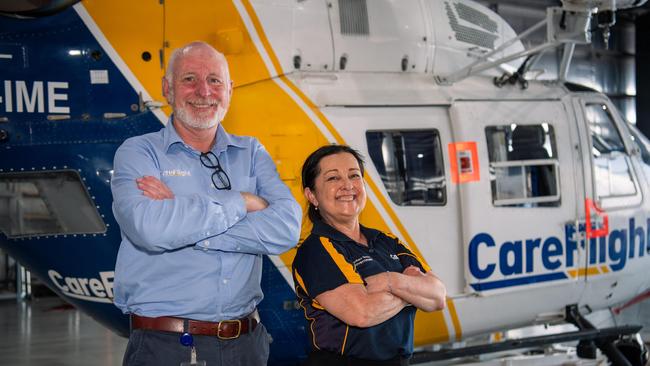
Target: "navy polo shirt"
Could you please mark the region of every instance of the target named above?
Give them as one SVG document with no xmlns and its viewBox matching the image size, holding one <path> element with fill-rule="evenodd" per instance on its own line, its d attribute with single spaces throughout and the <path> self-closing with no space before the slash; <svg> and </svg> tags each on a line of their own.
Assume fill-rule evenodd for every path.
<svg viewBox="0 0 650 366">
<path fill-rule="evenodd" d="M 413 331 L 416 308 L 408 305 L 392 318 L 380 324 L 366 328 L 353 327 L 346 324 L 326 311 L 316 300 L 317 295 L 348 283 L 365 284 L 364 278 L 387 271 L 400 272 L 412 265 L 419 267 L 423 272 L 430 271 L 429 267 L 404 244 L 392 235 L 361 226 L 361 231 L 368 241 L 368 247 L 356 242 L 324 222 L 316 221 L 310 235 L 299 245 L 293 264 L 293 277 L 299 302 L 309 323 L 312 348 L 358 358 L 373 360 L 386 360 L 396 356 L 409 357 L 413 351 Z"/>
</svg>

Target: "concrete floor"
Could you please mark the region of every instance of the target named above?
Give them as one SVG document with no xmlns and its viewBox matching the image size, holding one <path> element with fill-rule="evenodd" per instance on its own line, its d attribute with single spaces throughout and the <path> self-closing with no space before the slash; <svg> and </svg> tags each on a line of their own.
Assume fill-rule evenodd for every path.
<svg viewBox="0 0 650 366">
<path fill-rule="evenodd" d="M 96 322 L 91 318 L 72 307 L 57 297 L 41 297 L 25 302 L 17 302 L 13 300 L 0 301 L 0 365 L 25 366 L 45 365 L 50 366 L 116 366 L 121 365 L 123 356 L 128 340 L 116 335 Z M 529 366 L 570 365 L 602 365 L 607 363 L 602 358 L 593 361 L 581 360 L 572 355 L 557 354 L 553 356 L 547 354 L 540 358 L 509 357 L 507 361 L 498 358 L 490 361 L 483 359 L 479 363 L 447 362 L 424 364 L 430 366 L 451 365 L 504 365 L 502 364 Z M 648 320 L 646 313 L 650 306 L 644 306 L 636 316 Z M 647 323 L 643 339 L 648 340 L 648 328 Z"/>
<path fill-rule="evenodd" d="M 0 302 L 0 365 L 25 366 L 47 365 L 52 366 L 114 366 L 121 365 L 124 351 L 128 340 L 114 334 L 86 315 L 68 305 L 57 297 L 46 297 L 18 303 L 14 300 L 5 300 Z"/>
</svg>

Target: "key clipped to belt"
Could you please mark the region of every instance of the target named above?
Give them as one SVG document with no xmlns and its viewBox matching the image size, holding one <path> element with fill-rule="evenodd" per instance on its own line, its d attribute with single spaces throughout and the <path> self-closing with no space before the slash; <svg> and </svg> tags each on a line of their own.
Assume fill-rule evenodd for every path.
<svg viewBox="0 0 650 366">
<path fill-rule="evenodd" d="M 187 347 L 191 347 L 191 354 L 189 362 L 181 362 L 179 366 L 207 366 L 206 361 L 204 360 L 197 360 L 197 355 L 196 350 L 193 343 L 193 336 L 189 333 L 186 332 L 181 335 L 179 340 L 182 345 Z"/>
</svg>

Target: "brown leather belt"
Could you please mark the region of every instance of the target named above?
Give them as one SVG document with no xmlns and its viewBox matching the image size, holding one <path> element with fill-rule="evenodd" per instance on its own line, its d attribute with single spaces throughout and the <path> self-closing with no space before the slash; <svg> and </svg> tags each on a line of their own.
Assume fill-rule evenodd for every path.
<svg viewBox="0 0 650 366">
<path fill-rule="evenodd" d="M 234 339 L 255 329 L 258 323 L 257 319 L 251 316 L 240 319 L 215 322 L 202 321 L 172 317 L 155 317 L 155 318 L 140 316 L 133 314 L 131 316 L 131 325 L 132 329 L 141 329 L 180 333 L 186 332 L 195 335 L 215 336 L 220 339 Z M 187 321 L 187 328 L 184 327 Z"/>
</svg>

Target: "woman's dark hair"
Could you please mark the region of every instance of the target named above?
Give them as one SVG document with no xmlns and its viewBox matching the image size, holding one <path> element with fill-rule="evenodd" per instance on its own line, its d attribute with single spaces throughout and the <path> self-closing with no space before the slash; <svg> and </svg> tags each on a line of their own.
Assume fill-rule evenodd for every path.
<svg viewBox="0 0 650 366">
<path fill-rule="evenodd" d="M 309 187 L 313 192 L 315 188 L 315 179 L 320 173 L 319 162 L 325 157 L 336 154 L 344 153 L 348 153 L 354 156 L 358 163 L 362 176 L 364 173 L 364 161 L 362 155 L 354 149 L 346 145 L 326 145 L 319 148 L 309 155 L 302 166 L 302 174 L 301 172 L 303 189 Z M 308 216 L 311 221 L 314 222 L 322 219 L 318 210 L 308 201 Z"/>
</svg>

